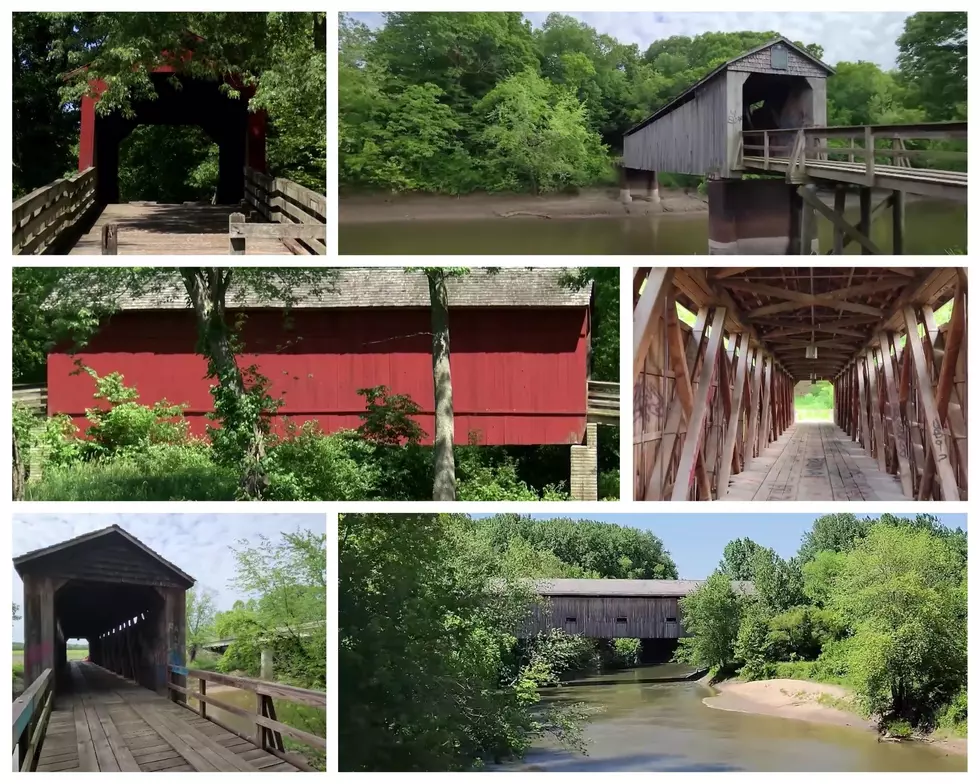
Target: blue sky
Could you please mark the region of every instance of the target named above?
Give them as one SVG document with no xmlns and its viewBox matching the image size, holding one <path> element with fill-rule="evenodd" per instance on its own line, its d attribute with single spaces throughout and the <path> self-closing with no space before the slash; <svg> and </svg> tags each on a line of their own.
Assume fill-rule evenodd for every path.
<svg viewBox="0 0 980 784">
<path fill-rule="evenodd" d="M 137 514 L 15 514 L 12 523 L 12 553 L 14 557 L 70 539 L 89 532 L 117 524 L 164 558 L 177 566 L 196 580 L 195 589 L 208 588 L 215 592 L 218 610 L 229 609 L 239 594 L 228 584 L 235 578 L 235 560 L 231 545 L 243 539 L 253 546 L 260 545 L 262 535 L 277 542 L 281 533 L 306 529 L 322 534 L 327 527 L 324 514 Z M 23 583 L 11 564 L 12 586 L 12 601 L 23 607 Z M 23 620 L 13 622 L 13 641 L 23 641 Z"/>
<path fill-rule="evenodd" d="M 642 52 L 655 40 L 677 35 L 693 36 L 705 32 L 763 31 L 776 30 L 791 39 L 823 45 L 826 63 L 833 65 L 842 60 L 850 61 L 863 60 L 874 62 L 886 69 L 895 68 L 898 51 L 895 42 L 902 31 L 907 12 L 816 12 L 784 13 L 762 12 L 697 12 L 675 13 L 631 12 L 577 12 L 568 14 L 625 43 L 637 43 Z M 382 13 L 358 12 L 350 15 L 374 28 L 383 24 Z M 544 11 L 524 14 L 536 26 L 540 26 L 548 15 Z"/>
<path fill-rule="evenodd" d="M 788 558 L 796 554 L 803 535 L 822 514 L 705 513 L 683 514 L 599 514 L 579 515 L 531 514 L 533 519 L 546 519 L 560 517 L 601 521 L 649 530 L 661 539 L 677 565 L 679 577 L 683 579 L 705 579 L 717 567 L 726 544 L 733 539 L 747 537 L 759 544 L 774 549 L 781 557 Z M 963 514 L 938 514 L 941 523 L 952 528 L 967 528 L 967 516 Z M 857 514 L 858 517 L 875 517 L 879 515 Z M 482 514 L 472 517 L 488 517 Z"/>
</svg>

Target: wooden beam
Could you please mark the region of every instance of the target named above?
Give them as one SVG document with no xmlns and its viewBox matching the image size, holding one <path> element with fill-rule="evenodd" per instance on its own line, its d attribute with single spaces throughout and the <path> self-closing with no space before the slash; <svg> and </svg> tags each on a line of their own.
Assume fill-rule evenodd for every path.
<svg viewBox="0 0 980 784">
<path fill-rule="evenodd" d="M 757 267 L 731 267 L 727 268 L 718 268 L 712 271 L 709 275 L 709 280 L 726 278 L 736 276 L 752 270 L 757 269 Z"/>
<path fill-rule="evenodd" d="M 906 349 L 911 348 L 911 362 L 914 367 L 918 399 L 925 411 L 927 424 L 926 438 L 928 449 L 933 455 L 943 497 L 947 501 L 960 501 L 959 492 L 952 466 L 942 417 L 940 417 L 930 374 L 921 341 L 918 337 L 917 322 L 913 308 L 908 306 L 903 310 L 907 329 Z"/>
<path fill-rule="evenodd" d="M 667 266 L 652 269 L 634 312 L 633 333 L 634 367 L 634 381 L 638 378 L 651 343 L 657 318 L 663 310 L 664 295 L 670 286 L 673 270 Z"/>
<path fill-rule="evenodd" d="M 867 339 L 867 334 L 853 330 L 848 330 L 837 326 L 831 322 L 826 322 L 815 324 L 804 324 L 802 323 L 795 327 L 786 327 L 765 333 L 764 338 L 768 341 L 773 341 L 779 338 L 800 334 L 806 334 L 812 332 L 818 332 L 853 337 L 860 339 Z"/>
<path fill-rule="evenodd" d="M 738 346 L 737 365 L 734 386 L 734 396 L 731 406 L 731 414 L 726 424 L 725 439 L 720 460 L 720 467 L 717 491 L 717 500 L 722 500 L 728 493 L 728 485 L 732 470 L 735 457 L 735 445 L 740 423 L 743 417 L 742 413 L 748 370 L 752 356 L 756 351 L 751 347 L 748 333 L 741 333 Z"/>
<path fill-rule="evenodd" d="M 766 305 L 749 312 L 745 317 L 750 321 L 760 316 L 797 310 L 810 306 L 819 306 L 867 314 L 880 319 L 884 315 L 880 309 L 860 303 L 856 303 L 834 298 L 827 295 L 818 295 L 814 296 L 802 294 L 806 301 L 796 297 L 781 297 L 785 299 L 790 299 L 790 302 L 783 302 Z"/>
<path fill-rule="evenodd" d="M 760 453 L 768 446 L 769 440 L 769 434 L 771 419 L 771 408 L 773 377 L 775 370 L 773 363 L 769 362 L 766 370 L 763 387 L 763 396 L 762 409 L 760 413 L 761 419 L 759 433 L 759 449 Z"/>
<path fill-rule="evenodd" d="M 826 218 L 834 227 L 862 245 L 862 252 L 882 255 L 881 249 L 870 239 L 870 213 L 868 213 L 867 227 L 863 223 L 858 227 L 852 226 L 832 209 L 824 204 L 811 190 L 815 190 L 815 186 L 809 185 L 798 188 L 798 192 L 803 199 Z M 864 204 L 863 197 L 864 190 L 870 192 L 867 188 L 862 188 L 862 208 Z"/>
<path fill-rule="evenodd" d="M 761 396 L 761 386 L 764 368 L 767 356 L 764 351 L 760 350 L 755 352 L 755 366 L 750 389 L 750 399 L 749 420 L 747 432 L 748 444 L 745 461 L 746 467 L 752 460 L 762 449 L 758 449 L 757 434 L 758 419 Z"/>
<path fill-rule="evenodd" d="M 692 412 L 688 418 L 687 431 L 677 471 L 671 501 L 686 501 L 693 473 L 695 462 L 701 449 L 701 433 L 707 413 L 707 405 L 719 349 L 722 344 L 726 311 L 724 307 L 716 307 L 704 359 L 701 369 Z M 705 496 L 710 500 L 710 487 L 706 487 Z"/>
<path fill-rule="evenodd" d="M 958 285 L 954 297 L 951 317 L 946 335 L 942 362 L 937 387 L 936 398 L 937 410 L 942 423 L 948 426 L 948 411 L 950 399 L 953 389 L 953 381 L 957 362 L 966 327 L 965 323 L 964 302 L 962 287 Z M 936 465 L 934 454 L 930 451 L 927 456 L 925 468 L 918 492 L 918 500 L 925 500 L 931 497 Z"/>
<path fill-rule="evenodd" d="M 834 212 L 844 220 L 846 205 L 846 197 L 847 193 L 846 188 L 838 184 L 835 188 Z M 843 255 L 844 249 L 844 232 L 835 224 L 833 224 L 833 241 L 832 254 L 838 256 Z"/>
<path fill-rule="evenodd" d="M 674 392 L 667 413 L 661 444 L 647 478 L 645 487 L 644 500 L 663 500 L 663 481 L 669 468 L 682 418 L 686 414 L 682 396 L 690 386 L 690 374 L 689 367 L 693 365 L 696 359 L 707 323 L 708 310 L 706 306 L 699 309 L 694 327 L 687 339 L 686 347 L 683 333 L 678 319 L 674 300 L 670 296 L 665 317 L 665 324 L 668 346 L 668 359 L 674 371 L 675 381 Z M 679 388 L 681 377 L 688 380 L 683 393 Z"/>
</svg>

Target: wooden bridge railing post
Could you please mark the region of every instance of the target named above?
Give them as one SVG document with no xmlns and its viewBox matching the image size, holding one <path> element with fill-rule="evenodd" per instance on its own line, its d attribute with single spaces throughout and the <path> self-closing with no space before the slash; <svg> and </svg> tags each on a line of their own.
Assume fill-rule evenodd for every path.
<svg viewBox="0 0 980 784">
<path fill-rule="evenodd" d="M 203 718 L 207 718 L 207 704 L 206 699 L 201 699 L 199 702 L 199 715 Z M 207 682 L 203 677 L 198 679 L 199 681 L 199 690 L 202 697 L 206 697 L 207 690 L 206 687 Z"/>
<path fill-rule="evenodd" d="M 231 233 L 233 224 L 245 224 L 245 216 L 241 213 L 232 213 L 229 217 L 229 251 L 230 255 L 246 255 L 246 239 L 245 235 L 237 236 Z"/>
<path fill-rule="evenodd" d="M 763 131 L 764 153 L 764 166 L 765 170 L 769 170 L 770 145 L 768 129 Z"/>
<path fill-rule="evenodd" d="M 866 165 L 866 185 L 869 187 L 873 186 L 874 182 L 875 150 L 875 136 L 871 126 L 865 126 L 864 134 Z"/>
<path fill-rule="evenodd" d="M 109 223 L 102 226 L 101 255 L 118 255 L 117 245 L 118 233 L 118 225 Z"/>
</svg>

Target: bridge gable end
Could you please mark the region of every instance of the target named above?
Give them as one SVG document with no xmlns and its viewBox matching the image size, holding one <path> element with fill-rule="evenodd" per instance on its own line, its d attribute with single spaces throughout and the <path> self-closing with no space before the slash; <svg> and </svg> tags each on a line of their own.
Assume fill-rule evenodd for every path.
<svg viewBox="0 0 980 784">
<path fill-rule="evenodd" d="M 774 42 L 763 49 L 751 52 L 731 62 L 728 66 L 728 70 L 742 72 L 761 73 L 779 75 L 801 76 L 813 78 L 826 78 L 829 70 L 821 63 L 815 59 L 804 55 L 794 49 L 783 45 L 786 50 L 786 68 L 773 68 L 773 48 L 781 42 Z"/>
</svg>

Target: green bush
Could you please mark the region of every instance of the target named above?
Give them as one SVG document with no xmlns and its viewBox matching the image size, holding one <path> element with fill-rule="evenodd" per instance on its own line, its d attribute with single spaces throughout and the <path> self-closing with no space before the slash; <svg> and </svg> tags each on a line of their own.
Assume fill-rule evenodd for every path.
<svg viewBox="0 0 980 784">
<path fill-rule="evenodd" d="M 279 440 L 270 448 L 265 467 L 270 481 L 268 496 L 269 500 L 367 500 L 375 495 L 381 475 L 377 466 L 371 462 L 376 450 L 372 445 L 348 431 L 325 436 L 315 422 L 306 422 L 301 427 L 289 426 L 285 437 Z"/>
<path fill-rule="evenodd" d="M 640 639 L 632 638 L 619 638 L 612 641 L 611 649 L 613 654 L 610 663 L 613 667 L 627 668 L 636 666 L 640 663 L 641 643 Z"/>
<path fill-rule="evenodd" d="M 967 736 L 967 691 L 963 689 L 955 695 L 953 699 L 939 712 L 936 724 L 938 729 L 959 736 Z"/>
</svg>

